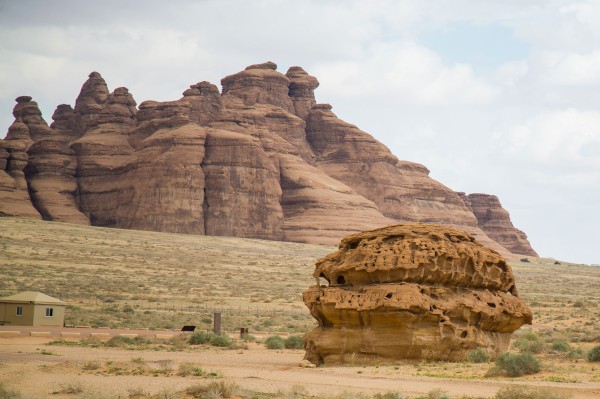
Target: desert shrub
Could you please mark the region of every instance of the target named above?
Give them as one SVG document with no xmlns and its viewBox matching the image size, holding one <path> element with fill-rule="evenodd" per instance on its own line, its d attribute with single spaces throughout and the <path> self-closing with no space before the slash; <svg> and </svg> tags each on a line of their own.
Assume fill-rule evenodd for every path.
<svg viewBox="0 0 600 399">
<path fill-rule="evenodd" d="M 100 368 L 100 362 L 96 360 L 92 360 L 84 363 L 83 368 L 85 370 L 96 370 Z"/>
<path fill-rule="evenodd" d="M 534 355 L 529 352 L 525 352 L 520 354 L 513 354 L 506 352 L 497 357 L 496 366 L 510 377 L 516 377 L 528 374 L 534 374 L 540 371 L 540 362 Z"/>
<path fill-rule="evenodd" d="M 305 386 L 301 385 L 293 385 L 289 391 L 284 391 L 278 390 L 275 394 L 275 398 L 296 399 L 300 399 L 305 398 L 310 396 L 310 395 Z"/>
<path fill-rule="evenodd" d="M 591 362 L 600 362 L 600 345 L 598 345 L 591 349 L 588 353 L 588 360 Z"/>
<path fill-rule="evenodd" d="M 535 389 L 517 385 L 513 385 L 502 388 L 498 391 L 494 399 L 567 399 L 569 396 L 548 388 L 542 388 L 536 387 Z"/>
<path fill-rule="evenodd" d="M 128 389 L 128 398 L 131 399 L 144 399 L 148 397 L 150 395 L 141 387 L 135 387 L 137 388 L 132 388 Z"/>
<path fill-rule="evenodd" d="M 575 348 L 570 350 L 569 350 L 566 355 L 567 358 L 573 360 L 577 359 L 581 359 L 584 357 L 584 353 L 582 349 L 580 348 Z"/>
<path fill-rule="evenodd" d="M 335 399 L 369 399 L 369 398 L 366 394 L 359 392 L 344 391 L 339 394 L 335 396 Z"/>
<path fill-rule="evenodd" d="M 285 348 L 290 349 L 303 349 L 304 345 L 302 336 L 298 335 L 292 335 L 285 339 L 284 344 Z"/>
<path fill-rule="evenodd" d="M 575 307 L 580 308 L 585 307 L 585 302 L 581 301 L 582 300 L 578 300 L 574 302 L 572 306 Z"/>
<path fill-rule="evenodd" d="M 473 350 L 472 350 L 467 353 L 467 361 L 471 363 L 486 363 L 490 361 L 490 356 L 488 352 L 484 349 L 482 348 L 478 348 Z"/>
<path fill-rule="evenodd" d="M 105 346 L 110 347 L 121 347 L 125 346 L 129 344 L 133 344 L 135 343 L 134 339 L 128 337 L 118 336 L 114 336 L 105 343 Z"/>
<path fill-rule="evenodd" d="M 439 388 L 437 388 L 428 392 L 427 396 L 425 397 L 428 399 L 451 399 L 447 392 L 447 391 L 444 390 Z"/>
<path fill-rule="evenodd" d="M 213 381 L 207 385 L 206 390 L 206 397 L 211 398 L 228 398 L 232 397 L 235 391 L 238 387 L 235 383 L 224 381 Z"/>
<path fill-rule="evenodd" d="M 245 333 L 244 335 L 243 333 L 241 337 L 244 342 L 256 342 L 257 340 L 258 339 L 254 336 L 250 334 Z"/>
<path fill-rule="evenodd" d="M 270 336 L 265 340 L 265 344 L 268 349 L 281 349 L 285 348 L 285 340 L 280 336 Z"/>
<path fill-rule="evenodd" d="M 188 342 L 192 345 L 198 345 L 205 344 L 209 343 L 211 339 L 214 335 L 213 333 L 205 332 L 199 332 L 192 334 Z"/>
<path fill-rule="evenodd" d="M 404 399 L 404 396 L 397 392 L 390 391 L 382 394 L 381 393 L 377 393 L 372 397 L 375 399 Z"/>
<path fill-rule="evenodd" d="M 213 335 L 209 341 L 210 345 L 220 347 L 230 347 L 232 344 L 232 342 L 228 335 Z"/>
<path fill-rule="evenodd" d="M 188 362 L 184 362 L 179 364 L 177 374 L 180 376 L 189 376 L 187 375 L 201 376 L 203 375 L 203 371 L 201 367 L 197 364 Z"/>
<path fill-rule="evenodd" d="M 556 352 L 569 352 L 571 349 L 570 345 L 567 342 L 563 340 L 557 340 L 559 341 L 555 341 L 552 345 L 552 350 Z"/>
<path fill-rule="evenodd" d="M 0 383 L 0 399 L 19 399 L 21 398 L 21 394 L 5 386 L 4 383 Z"/>
<path fill-rule="evenodd" d="M 540 337 L 540 336 L 534 333 L 530 332 L 520 337 L 514 341 L 513 346 L 522 352 L 541 353 L 544 349 L 544 343 Z"/>
</svg>

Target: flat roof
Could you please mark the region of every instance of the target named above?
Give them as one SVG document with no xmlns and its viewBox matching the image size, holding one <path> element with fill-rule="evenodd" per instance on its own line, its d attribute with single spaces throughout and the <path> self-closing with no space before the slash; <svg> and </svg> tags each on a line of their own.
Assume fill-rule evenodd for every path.
<svg viewBox="0 0 600 399">
<path fill-rule="evenodd" d="M 66 303 L 56 298 L 47 295 L 40 292 L 30 291 L 25 291 L 9 296 L 0 298 L 0 302 L 17 303 L 30 303 L 39 304 L 62 305 L 66 305 Z"/>
</svg>

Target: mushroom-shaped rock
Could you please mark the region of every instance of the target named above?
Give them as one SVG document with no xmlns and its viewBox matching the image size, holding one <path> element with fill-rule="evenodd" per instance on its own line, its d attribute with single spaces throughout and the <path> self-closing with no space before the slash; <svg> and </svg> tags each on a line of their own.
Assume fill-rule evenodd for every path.
<svg viewBox="0 0 600 399">
<path fill-rule="evenodd" d="M 421 358 L 425 357 L 451 360 L 460 358 L 466 350 L 482 347 L 491 352 L 498 353 L 507 350 L 511 334 L 524 324 L 531 324 L 532 314 L 523 300 L 519 298 L 511 268 L 500 254 L 480 244 L 466 232 L 449 227 L 416 223 L 397 225 L 352 235 L 342 240 L 337 251 L 318 261 L 314 274 L 317 281 L 323 278 L 329 282 L 328 286 L 317 284 L 303 293 L 304 302 L 320 325 L 305 336 L 306 359 L 316 364 L 337 364 L 349 362 L 367 362 L 380 359 Z"/>
</svg>

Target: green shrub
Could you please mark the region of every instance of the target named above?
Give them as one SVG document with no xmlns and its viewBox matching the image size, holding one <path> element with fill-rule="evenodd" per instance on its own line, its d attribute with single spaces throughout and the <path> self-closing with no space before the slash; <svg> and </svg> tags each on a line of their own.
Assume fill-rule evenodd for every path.
<svg viewBox="0 0 600 399">
<path fill-rule="evenodd" d="M 558 340 L 560 341 L 555 341 L 552 345 L 552 350 L 556 352 L 569 352 L 571 349 L 570 345 L 566 342 L 563 340 Z"/>
<path fill-rule="evenodd" d="M 502 388 L 498 391 L 494 399 L 565 399 L 569 397 L 549 388 L 544 388 L 536 387 L 535 389 L 517 385 L 513 385 Z"/>
<path fill-rule="evenodd" d="M 209 343 L 214 334 L 209 332 L 199 332 L 191 335 L 189 342 L 192 345 L 198 345 L 205 344 Z"/>
<path fill-rule="evenodd" d="M 209 343 L 213 346 L 222 347 L 230 347 L 232 344 L 232 342 L 228 335 L 213 335 L 210 339 Z"/>
<path fill-rule="evenodd" d="M 285 348 L 290 349 L 303 349 L 304 345 L 302 336 L 298 335 L 292 335 L 285 339 L 284 344 Z"/>
<path fill-rule="evenodd" d="M 540 337 L 536 333 L 529 332 L 520 337 L 514 341 L 513 346 L 522 352 L 541 353 L 544 349 L 544 343 Z"/>
<path fill-rule="evenodd" d="M 490 356 L 488 352 L 484 349 L 482 348 L 477 348 L 477 349 L 469 351 L 467 354 L 467 361 L 471 363 L 486 363 L 490 361 Z"/>
<path fill-rule="evenodd" d="M 536 357 L 529 352 L 525 352 L 520 354 L 513 354 L 506 352 L 503 353 L 497 358 L 496 363 L 497 367 L 511 377 L 516 377 L 527 374 L 534 374 L 540 371 L 540 362 Z"/>
<path fill-rule="evenodd" d="M 600 345 L 598 345 L 591 349 L 588 353 L 588 360 L 591 362 L 600 362 Z"/>
<path fill-rule="evenodd" d="M 268 349 L 281 349 L 285 348 L 285 340 L 280 336 L 270 336 L 265 340 L 265 344 Z"/>
</svg>

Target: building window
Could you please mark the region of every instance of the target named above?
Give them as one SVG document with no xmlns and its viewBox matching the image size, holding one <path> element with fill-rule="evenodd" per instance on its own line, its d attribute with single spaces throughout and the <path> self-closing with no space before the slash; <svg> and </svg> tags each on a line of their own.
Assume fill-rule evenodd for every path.
<svg viewBox="0 0 600 399">
<path fill-rule="evenodd" d="M 46 317 L 53 317 L 53 308 L 46 308 Z"/>
<path fill-rule="evenodd" d="M 16 315 L 18 316 L 22 316 L 23 314 L 23 307 L 21 306 L 17 306 L 16 311 Z"/>
</svg>

